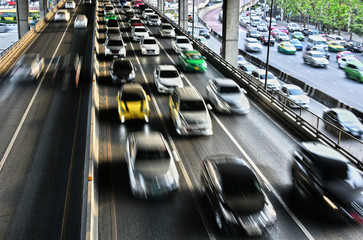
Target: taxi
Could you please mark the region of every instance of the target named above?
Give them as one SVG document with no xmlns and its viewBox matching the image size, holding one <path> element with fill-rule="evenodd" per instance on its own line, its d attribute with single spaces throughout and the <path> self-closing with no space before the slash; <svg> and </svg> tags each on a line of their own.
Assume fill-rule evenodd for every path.
<svg viewBox="0 0 363 240">
<path fill-rule="evenodd" d="M 290 54 L 292 55 L 296 53 L 296 49 L 293 44 L 292 44 L 289 42 L 282 42 L 278 44 L 278 51 L 285 54 Z"/>
<path fill-rule="evenodd" d="M 183 69 L 186 71 L 204 72 L 207 71 L 207 64 L 205 60 L 206 58 L 199 53 L 198 51 L 194 50 L 183 50 L 179 55 L 179 61 Z"/>
<path fill-rule="evenodd" d="M 336 41 L 329 41 L 327 42 L 328 46 L 328 51 L 333 52 L 340 52 L 345 50 L 345 49 L 341 44 L 340 46 L 340 42 Z"/>
</svg>

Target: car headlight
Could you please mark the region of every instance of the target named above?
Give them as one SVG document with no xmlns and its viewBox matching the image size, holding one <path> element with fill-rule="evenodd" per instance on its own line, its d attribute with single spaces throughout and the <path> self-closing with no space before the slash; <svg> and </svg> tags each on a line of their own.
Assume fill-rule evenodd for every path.
<svg viewBox="0 0 363 240">
<path fill-rule="evenodd" d="M 237 223 L 236 219 L 233 214 L 222 206 L 222 204 L 219 204 L 220 208 L 221 211 L 223 216 L 228 222 Z"/>
</svg>

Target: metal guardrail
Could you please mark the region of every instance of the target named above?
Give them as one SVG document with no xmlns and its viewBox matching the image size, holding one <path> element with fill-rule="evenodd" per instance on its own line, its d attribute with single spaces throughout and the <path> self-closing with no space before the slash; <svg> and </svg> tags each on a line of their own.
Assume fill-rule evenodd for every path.
<svg viewBox="0 0 363 240">
<path fill-rule="evenodd" d="M 0 76 L 3 76 L 9 69 L 19 58 L 23 54 L 25 50 L 28 46 L 38 35 L 44 28 L 47 22 L 53 19 L 55 12 L 65 4 L 66 0 L 62 0 L 49 12 L 32 28 L 20 39 L 11 46 L 6 49 L 7 51 L 1 55 L 0 64 Z"/>
<path fill-rule="evenodd" d="M 269 92 L 252 76 L 233 66 L 223 58 L 207 47 L 202 44 L 184 29 L 163 14 L 156 8 L 150 5 L 148 6 L 159 14 L 163 20 L 169 22 L 180 34 L 184 34 L 193 42 L 193 46 L 205 57 L 212 60 L 210 62 L 229 78 L 233 79 L 241 86 L 249 90 L 248 93 L 254 96 L 256 100 L 260 102 L 270 109 L 274 114 L 283 119 L 292 127 L 310 140 L 318 140 L 336 149 L 354 164 L 361 169 L 363 169 L 363 164 L 361 159 L 363 158 L 363 142 L 350 136 L 333 126 L 330 126 L 336 131 L 338 131 L 338 138 L 336 141 L 322 131 L 323 124 L 330 125 L 321 118 L 308 110 L 301 108 L 297 110 L 294 110 L 288 107 L 286 101 L 281 101 L 275 96 L 276 92 Z M 343 145 L 340 138 L 344 137 L 349 138 L 348 143 Z M 348 145 L 353 145 L 356 147 L 350 150 Z"/>
</svg>

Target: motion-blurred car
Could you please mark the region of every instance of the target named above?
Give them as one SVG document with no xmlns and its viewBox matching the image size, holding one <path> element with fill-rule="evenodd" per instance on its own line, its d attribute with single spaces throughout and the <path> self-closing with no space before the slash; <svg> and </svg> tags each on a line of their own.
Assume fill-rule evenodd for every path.
<svg viewBox="0 0 363 240">
<path fill-rule="evenodd" d="M 155 85 L 159 93 L 171 93 L 174 89 L 176 87 L 183 87 L 183 82 L 180 75 L 178 71 L 174 65 L 160 65 L 155 68 L 154 73 L 154 79 Z"/>
<path fill-rule="evenodd" d="M 289 35 L 289 31 L 285 26 L 281 26 L 277 28 L 282 32 L 287 33 L 285 34 Z"/>
<path fill-rule="evenodd" d="M 326 121 L 325 124 L 326 127 L 329 128 L 329 124 L 331 124 L 354 136 L 358 138 L 361 138 L 363 134 L 363 126 L 362 124 L 354 114 L 350 111 L 346 109 L 338 108 L 330 108 L 332 109 L 327 109 L 323 111 L 323 119 Z"/>
<path fill-rule="evenodd" d="M 345 69 L 346 66 L 348 62 L 361 62 L 357 60 L 356 56 L 350 55 L 346 55 L 348 56 L 341 57 L 337 59 L 338 65 L 339 68 L 344 69 Z"/>
<path fill-rule="evenodd" d="M 300 108 L 298 107 L 308 108 L 310 103 L 310 100 L 308 96 L 303 92 L 301 88 L 295 85 L 291 84 L 284 84 L 281 88 L 279 92 L 279 100 L 285 102 L 289 107 L 294 108 Z"/>
<path fill-rule="evenodd" d="M 206 58 L 200 54 L 197 50 L 185 50 L 179 53 L 179 62 L 184 70 L 186 71 L 203 72 L 207 71 L 207 64 L 205 60 Z"/>
<path fill-rule="evenodd" d="M 161 20 L 159 16 L 156 14 L 148 14 L 146 20 L 148 25 L 151 26 L 159 26 L 161 24 Z"/>
<path fill-rule="evenodd" d="M 11 75 L 11 79 L 13 80 L 17 79 L 22 80 L 37 80 L 42 72 L 43 69 L 45 65 L 43 57 L 40 57 L 40 55 L 35 53 L 30 53 L 32 54 L 24 54 L 17 62 L 12 70 Z"/>
<path fill-rule="evenodd" d="M 127 5 L 122 5 L 121 10 L 122 13 L 125 14 L 126 14 L 127 11 L 133 11 L 132 7 L 130 5 L 126 4 Z"/>
<path fill-rule="evenodd" d="M 270 72 L 268 72 L 267 75 L 267 90 L 270 91 L 277 91 L 281 88 L 280 84 L 275 76 Z M 265 85 L 266 71 L 265 69 L 257 69 L 252 71 L 252 76 L 257 80 L 261 87 Z"/>
<path fill-rule="evenodd" d="M 362 43 L 360 43 L 356 41 L 349 41 L 351 42 L 347 43 L 347 47 L 346 45 L 348 51 L 355 52 L 361 52 L 363 51 L 363 47 Z"/>
<path fill-rule="evenodd" d="M 260 34 L 257 30 L 251 29 L 253 30 L 248 30 L 248 32 L 246 34 L 246 38 L 255 38 L 257 39 L 260 35 Z"/>
<path fill-rule="evenodd" d="M 136 26 L 143 26 L 143 24 L 140 18 L 131 18 L 130 20 L 129 18 L 128 24 L 130 29 L 131 29 Z"/>
<path fill-rule="evenodd" d="M 340 153 L 334 149 L 319 142 L 302 142 L 299 148 L 295 153 L 294 160 L 292 167 L 292 172 L 293 186 L 300 189 L 312 198 L 314 203 L 322 204 L 329 213 L 337 214 L 354 223 L 363 224 L 363 204 L 362 200 L 363 184 L 363 177 L 362 172 L 353 165 Z"/>
<path fill-rule="evenodd" d="M 185 36 L 176 36 L 172 41 L 172 48 L 176 53 L 180 53 L 181 51 L 188 50 L 193 50 L 192 42 Z"/>
<path fill-rule="evenodd" d="M 133 41 L 139 41 L 143 38 L 149 37 L 149 33 L 147 29 L 143 26 L 136 26 L 132 28 L 131 33 L 131 34 Z"/>
<path fill-rule="evenodd" d="M 246 232 L 248 236 L 262 236 L 267 227 L 273 225 L 277 219 L 276 213 L 269 199 L 263 190 L 263 186 L 255 173 L 246 161 L 233 155 L 214 155 L 202 160 L 202 165 L 201 182 L 202 190 L 211 204 L 218 229 L 223 232 L 230 233 L 234 233 L 241 229 Z"/>
<path fill-rule="evenodd" d="M 276 27 L 272 29 L 271 32 L 271 36 L 273 36 L 276 40 L 276 35 L 280 32 L 282 32 Z"/>
<path fill-rule="evenodd" d="M 345 49 L 342 45 L 341 46 L 339 42 L 335 41 L 329 41 L 327 42 L 328 46 L 328 51 L 335 52 L 340 52 L 345 50 Z"/>
<path fill-rule="evenodd" d="M 158 41 L 153 37 L 145 37 L 140 40 L 140 49 L 142 54 L 145 55 L 159 55 L 160 51 L 160 46 L 159 48 Z"/>
<path fill-rule="evenodd" d="M 6 24 L 4 23 L 0 23 L 0 33 L 3 33 L 8 31 L 8 28 Z"/>
<path fill-rule="evenodd" d="M 328 51 L 327 47 L 323 46 L 313 46 L 311 49 L 311 51 L 316 51 L 320 52 L 328 61 L 330 59 L 330 55 Z"/>
<path fill-rule="evenodd" d="M 257 25 L 257 30 L 260 32 L 268 32 L 268 29 L 266 24 L 264 23 L 259 23 L 261 24 Z"/>
<path fill-rule="evenodd" d="M 76 7 L 76 3 L 73 1 L 66 1 L 65 6 L 66 9 L 74 9 Z"/>
<path fill-rule="evenodd" d="M 103 8 L 104 12 L 104 16 L 105 15 L 109 13 L 115 14 L 115 10 L 112 4 L 110 3 L 108 4 L 104 4 Z"/>
<path fill-rule="evenodd" d="M 303 34 L 299 31 L 294 31 L 292 34 L 292 38 L 298 39 L 300 41 L 304 41 L 305 38 Z"/>
<path fill-rule="evenodd" d="M 88 20 L 86 16 L 82 14 L 78 15 L 77 15 L 74 22 L 74 28 L 87 28 Z"/>
<path fill-rule="evenodd" d="M 217 110 L 221 112 L 228 113 L 247 114 L 250 110 L 250 105 L 248 100 L 245 95 L 247 92 L 239 87 L 237 83 L 231 79 L 223 78 L 215 78 L 209 80 L 206 88 L 207 96 L 210 101 Z"/>
<path fill-rule="evenodd" d="M 176 129 L 176 132 L 180 135 L 213 135 L 212 122 L 208 110 L 203 98 L 195 88 L 191 86 L 181 87 L 183 88 L 176 87 L 172 93 L 169 98 L 169 109 L 170 115 Z"/>
<path fill-rule="evenodd" d="M 207 39 L 211 38 L 210 37 L 210 32 L 206 29 L 200 29 L 199 32 L 199 36 L 202 36 L 206 38 Z"/>
<path fill-rule="evenodd" d="M 297 39 L 291 39 L 290 42 L 296 49 L 296 50 L 301 51 L 303 50 L 303 46 L 301 42 Z"/>
<path fill-rule="evenodd" d="M 345 69 L 345 73 L 348 79 L 353 79 L 358 82 L 363 82 L 363 63 L 362 63 L 358 61 L 352 61 L 347 63 Z"/>
<path fill-rule="evenodd" d="M 278 51 L 282 53 L 292 55 L 296 54 L 296 49 L 293 44 L 292 44 L 289 42 L 280 42 L 278 45 Z"/>
<path fill-rule="evenodd" d="M 169 23 L 164 23 L 160 24 L 160 25 L 158 29 L 158 33 L 160 37 L 175 37 L 175 31 L 171 24 Z"/>
<path fill-rule="evenodd" d="M 268 33 L 262 33 L 258 38 L 259 41 L 265 45 L 268 45 Z M 271 35 L 270 36 L 270 45 L 274 46 L 275 42 L 275 38 Z"/>
<path fill-rule="evenodd" d="M 179 188 L 179 175 L 175 164 L 175 160 L 167 142 L 160 132 L 135 132 L 129 134 L 126 144 L 125 158 L 128 168 L 131 190 L 134 196 L 138 198 L 143 198 L 147 199 L 152 198 L 158 199 L 167 197 Z"/>
<path fill-rule="evenodd" d="M 263 47 L 262 46 L 258 40 L 254 38 L 247 38 L 246 37 L 244 46 L 246 51 L 253 52 L 258 52 L 262 51 Z"/>
<path fill-rule="evenodd" d="M 242 70 L 247 73 L 250 74 L 252 74 L 253 71 L 257 69 L 258 68 L 254 65 L 246 61 L 247 62 L 242 63 L 240 67 L 241 69 Z"/>
<path fill-rule="evenodd" d="M 121 123 L 123 123 L 127 120 L 136 119 L 142 119 L 149 123 L 149 117 L 150 109 L 149 105 L 150 97 L 145 92 L 141 85 L 137 83 L 125 83 L 122 87 L 118 92 L 117 98 L 118 108 L 118 112 Z"/>
<path fill-rule="evenodd" d="M 70 17 L 70 13 L 67 10 L 63 9 L 59 9 L 56 13 L 54 19 L 54 21 L 69 21 Z"/>
<path fill-rule="evenodd" d="M 132 63 L 129 59 L 124 59 L 116 58 L 118 59 L 114 59 L 110 67 L 110 72 L 112 80 L 115 83 L 129 83 L 134 81 L 135 77 L 135 69 Z"/>
<path fill-rule="evenodd" d="M 287 29 L 288 27 L 288 31 L 292 32 L 296 31 L 300 31 L 300 26 L 296 23 L 289 23 Z"/>
<path fill-rule="evenodd" d="M 64 85 L 68 85 L 74 83 L 76 87 L 78 86 L 82 64 L 82 57 L 81 57 L 76 53 L 70 53 L 72 54 L 67 54 L 59 56 L 56 62 L 54 73 L 54 76 L 61 79 L 61 80 Z"/>
<path fill-rule="evenodd" d="M 210 46 L 208 44 L 208 40 L 204 37 L 202 36 L 198 36 L 196 37 L 198 41 L 207 47 Z"/>
<path fill-rule="evenodd" d="M 326 58 L 321 52 L 317 51 L 305 51 L 303 54 L 303 59 L 304 63 L 315 67 L 320 67 L 327 68 L 327 67 L 329 64 L 329 60 L 326 59 Z"/>
<path fill-rule="evenodd" d="M 288 41 L 290 40 L 289 35 L 284 32 L 277 32 L 276 34 L 275 32 L 275 37 L 277 42 Z"/>
<path fill-rule="evenodd" d="M 344 57 L 355 58 L 357 61 L 357 57 L 350 51 L 340 51 L 342 52 L 338 52 L 336 55 L 336 60 L 338 61 L 339 58 Z"/>
<path fill-rule="evenodd" d="M 121 35 L 117 35 L 115 34 L 113 35 L 107 35 L 104 45 L 105 47 L 105 57 L 111 56 L 114 57 L 118 57 L 125 58 L 126 56 L 126 48 L 127 44 L 125 44 Z"/>
<path fill-rule="evenodd" d="M 146 19 L 148 15 L 155 14 L 155 13 L 152 9 L 148 8 L 146 9 L 142 12 L 142 18 L 145 19 Z"/>
</svg>

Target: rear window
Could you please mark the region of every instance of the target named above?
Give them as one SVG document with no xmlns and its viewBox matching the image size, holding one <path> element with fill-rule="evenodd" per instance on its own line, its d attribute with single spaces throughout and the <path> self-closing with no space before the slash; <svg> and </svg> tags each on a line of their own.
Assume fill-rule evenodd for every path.
<svg viewBox="0 0 363 240">
<path fill-rule="evenodd" d="M 173 28 L 171 26 L 167 25 L 163 26 L 162 25 L 162 29 L 166 30 L 170 30 Z"/>
<path fill-rule="evenodd" d="M 123 46 L 123 42 L 120 40 L 111 40 L 108 42 L 108 46 Z"/>
<path fill-rule="evenodd" d="M 220 93 L 240 93 L 240 91 L 238 87 L 234 86 L 229 86 L 227 87 L 220 87 Z"/>
<path fill-rule="evenodd" d="M 146 32 L 146 29 L 144 28 L 135 28 L 134 32 Z"/>
<path fill-rule="evenodd" d="M 180 102 L 180 111 L 204 111 L 205 109 L 203 101 L 199 101 L 197 100 L 191 101 L 185 100 Z"/>
<path fill-rule="evenodd" d="M 160 77 L 165 78 L 174 78 L 179 76 L 178 72 L 174 70 L 164 70 L 160 72 Z"/>
<path fill-rule="evenodd" d="M 156 44 L 156 41 L 153 39 L 148 39 L 144 40 L 143 44 Z"/>
</svg>

